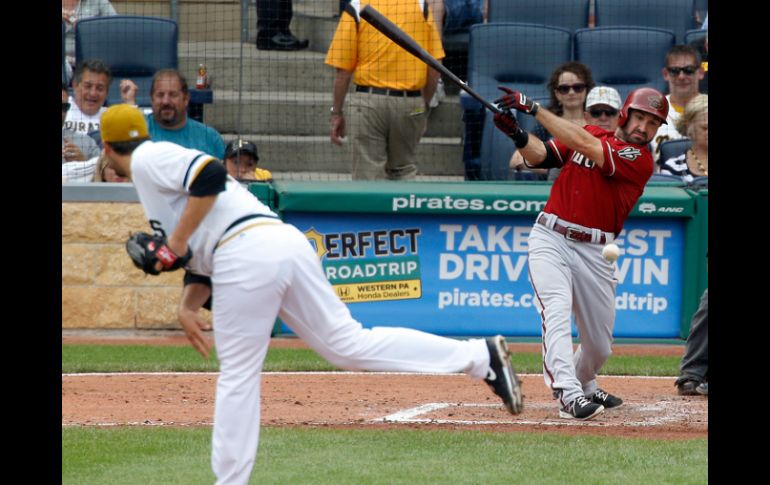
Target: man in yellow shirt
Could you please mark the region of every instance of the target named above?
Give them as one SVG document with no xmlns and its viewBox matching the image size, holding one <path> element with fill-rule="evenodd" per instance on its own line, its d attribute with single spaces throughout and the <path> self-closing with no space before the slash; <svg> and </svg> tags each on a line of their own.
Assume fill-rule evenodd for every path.
<svg viewBox="0 0 770 485">
<path fill-rule="evenodd" d="M 417 172 L 416 149 L 427 123 L 427 106 L 435 91 L 440 74 L 401 48 L 359 17 L 358 13 L 365 4 L 369 4 L 401 28 L 437 59 L 445 57 L 441 41 L 431 13 L 425 0 L 353 0 L 346 5 L 324 62 L 337 70 L 333 93 L 330 122 L 332 144 L 341 145 L 344 137 L 349 133 L 353 147 L 353 159 L 352 176 L 354 180 L 370 180 L 383 179 L 396 180 L 413 179 Z M 345 114 L 343 107 L 351 78 L 356 86 Z"/>
</svg>

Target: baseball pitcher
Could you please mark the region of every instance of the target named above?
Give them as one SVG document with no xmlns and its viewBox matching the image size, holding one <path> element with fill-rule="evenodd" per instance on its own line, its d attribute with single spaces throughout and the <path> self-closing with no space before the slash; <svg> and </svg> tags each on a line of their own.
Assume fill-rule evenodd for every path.
<svg viewBox="0 0 770 485">
<path fill-rule="evenodd" d="M 487 381 L 510 413 L 519 414 L 523 408 L 520 384 L 512 366 L 504 337 L 459 341 L 404 328 L 364 328 L 351 315 L 326 278 L 319 260 L 304 234 L 291 224 L 286 224 L 227 173 L 223 165 L 212 156 L 168 142 L 150 142 L 144 116 L 134 107 L 116 104 L 107 109 L 101 120 L 101 135 L 110 165 L 120 176 L 131 177 L 154 234 L 134 234 L 126 245 L 133 262 L 150 275 L 183 268 L 189 271 L 177 316 L 192 345 L 205 357 L 212 346 L 201 331 L 206 325 L 196 312 L 212 296 L 214 338 L 220 363 L 220 374 L 217 382 L 212 447 L 212 468 L 219 484 L 247 484 L 258 447 L 260 416 L 260 376 L 274 323 L 277 316 L 324 358 L 339 367 L 351 370 L 462 373 Z"/>
</svg>

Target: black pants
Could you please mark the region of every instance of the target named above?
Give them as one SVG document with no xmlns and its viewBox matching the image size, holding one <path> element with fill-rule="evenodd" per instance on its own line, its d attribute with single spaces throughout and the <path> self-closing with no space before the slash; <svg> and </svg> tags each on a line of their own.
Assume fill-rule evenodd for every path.
<svg viewBox="0 0 770 485">
<path fill-rule="evenodd" d="M 257 37 L 263 39 L 269 39 L 279 33 L 290 33 L 289 27 L 293 13 L 292 0 L 256 0 L 257 18 Z"/>
<path fill-rule="evenodd" d="M 685 351 L 680 366 L 680 376 L 677 380 L 677 385 L 686 380 L 694 380 L 700 382 L 708 379 L 708 289 L 706 289 L 701 298 L 699 306 L 692 318 L 690 332 L 686 342 Z"/>
</svg>

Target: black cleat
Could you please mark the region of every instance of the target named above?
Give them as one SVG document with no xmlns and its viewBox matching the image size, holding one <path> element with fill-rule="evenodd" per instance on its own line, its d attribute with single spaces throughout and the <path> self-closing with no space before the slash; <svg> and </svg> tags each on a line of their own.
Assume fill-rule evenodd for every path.
<svg viewBox="0 0 770 485">
<path fill-rule="evenodd" d="M 600 414 L 604 411 L 604 406 L 591 401 L 583 396 L 580 396 L 574 400 L 566 407 L 561 409 L 559 412 L 560 417 L 566 419 L 588 420 Z"/>
<path fill-rule="evenodd" d="M 510 360 L 510 354 L 504 337 L 499 335 L 488 339 L 487 337 L 486 342 L 490 356 L 490 367 L 485 382 L 491 387 L 495 394 L 501 397 L 506 408 L 511 414 L 520 414 L 523 408 L 523 398 L 521 392 L 520 382 L 513 369 Z"/>
<path fill-rule="evenodd" d="M 685 396 L 694 396 L 699 395 L 696 389 L 700 383 L 695 380 L 689 379 L 680 382 L 676 384 L 677 388 L 678 395 Z"/>
<path fill-rule="evenodd" d="M 602 405 L 605 409 L 609 409 L 618 407 L 623 404 L 623 400 L 616 396 L 610 394 L 606 392 L 598 388 L 594 394 L 590 399 L 594 403 Z"/>
</svg>

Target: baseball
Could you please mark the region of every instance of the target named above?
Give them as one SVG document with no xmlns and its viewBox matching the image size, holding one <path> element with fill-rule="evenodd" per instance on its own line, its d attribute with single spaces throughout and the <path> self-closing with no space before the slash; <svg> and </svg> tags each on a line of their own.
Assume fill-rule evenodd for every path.
<svg viewBox="0 0 770 485">
<path fill-rule="evenodd" d="M 620 251 L 619 247 L 615 243 L 610 243 L 605 246 L 602 251 L 602 255 L 607 261 L 614 262 L 619 257 Z"/>
</svg>

